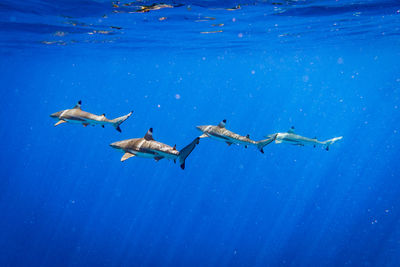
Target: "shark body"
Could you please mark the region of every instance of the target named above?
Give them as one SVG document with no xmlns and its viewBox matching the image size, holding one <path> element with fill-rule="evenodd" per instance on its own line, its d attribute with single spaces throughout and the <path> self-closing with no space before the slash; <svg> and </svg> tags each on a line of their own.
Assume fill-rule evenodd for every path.
<svg viewBox="0 0 400 267">
<path fill-rule="evenodd" d="M 320 141 L 316 139 L 318 138 L 309 138 L 295 134 L 293 126 L 288 132 L 284 133 L 277 133 L 276 136 L 275 141 L 277 144 L 282 143 L 287 143 L 300 146 L 311 145 L 315 147 L 317 146 L 321 146 L 325 148 L 327 150 L 329 150 L 330 145 L 331 145 L 339 140 L 343 138 L 342 136 L 333 138 L 325 141 Z"/>
<path fill-rule="evenodd" d="M 249 145 L 256 146 L 260 151 L 260 152 L 264 153 L 263 148 L 270 143 L 275 139 L 275 135 L 268 136 L 268 138 L 260 141 L 255 141 L 251 139 L 249 135 L 245 136 L 240 135 L 228 130 L 225 128 L 226 120 L 222 120 L 218 125 L 211 125 L 197 126 L 196 128 L 204 133 L 199 137 L 202 138 L 209 137 L 213 139 L 225 142 L 229 145 L 235 144 L 240 145 L 244 145 L 246 149 Z"/>
<path fill-rule="evenodd" d="M 199 137 L 196 138 L 189 144 L 181 150 L 179 152 L 176 148 L 176 146 L 172 147 L 163 143 L 153 140 L 153 130 L 151 127 L 143 138 L 137 138 L 120 141 L 110 144 L 110 146 L 116 149 L 121 150 L 125 153 L 120 160 L 123 161 L 135 156 L 146 158 L 153 158 L 158 161 L 164 158 L 175 161 L 179 160 L 180 165 L 183 170 L 185 167 L 185 160 L 193 150 L 199 142 Z"/>
<path fill-rule="evenodd" d="M 58 120 L 54 127 L 63 123 L 70 123 L 81 124 L 84 126 L 93 125 L 91 126 L 97 125 L 101 125 L 103 128 L 107 123 L 115 127 L 117 131 L 121 132 L 120 124 L 130 117 L 133 112 L 132 111 L 126 115 L 117 118 L 112 120 L 106 118 L 104 114 L 100 115 L 96 115 L 82 110 L 81 107 L 81 101 L 79 101 L 74 108 L 70 109 L 63 110 L 52 114 L 50 116 Z"/>
</svg>

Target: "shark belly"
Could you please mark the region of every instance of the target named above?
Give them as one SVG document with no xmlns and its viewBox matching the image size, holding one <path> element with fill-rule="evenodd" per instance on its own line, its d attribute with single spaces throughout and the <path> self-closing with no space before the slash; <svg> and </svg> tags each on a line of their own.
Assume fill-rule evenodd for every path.
<svg viewBox="0 0 400 267">
<path fill-rule="evenodd" d="M 229 138 L 229 141 L 227 142 L 230 142 L 234 144 L 249 146 L 250 145 L 254 145 L 256 144 L 246 141 L 245 141 L 238 139 L 233 138 Z"/>
<path fill-rule="evenodd" d="M 146 152 L 142 152 L 134 150 L 132 150 L 128 152 L 131 153 L 135 155 L 136 156 L 144 158 L 154 158 L 158 155 Z"/>
<path fill-rule="evenodd" d="M 108 122 L 95 120 L 89 119 L 88 118 L 85 122 L 85 123 L 89 123 L 91 125 L 103 125 L 108 124 Z"/>
<path fill-rule="evenodd" d="M 231 142 L 231 139 L 225 136 L 213 133 L 206 133 L 208 134 L 210 138 L 221 141 L 226 142 Z"/>
<path fill-rule="evenodd" d="M 157 151 L 158 155 L 163 157 L 167 159 L 174 160 L 176 160 L 177 159 L 179 155 L 172 154 L 167 152 L 159 151 Z"/>
</svg>

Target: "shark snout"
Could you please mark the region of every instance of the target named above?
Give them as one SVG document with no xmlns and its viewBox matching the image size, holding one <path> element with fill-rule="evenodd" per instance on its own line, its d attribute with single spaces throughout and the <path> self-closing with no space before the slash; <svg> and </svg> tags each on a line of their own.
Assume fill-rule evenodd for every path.
<svg viewBox="0 0 400 267">
<path fill-rule="evenodd" d="M 207 126 L 196 126 L 197 129 L 203 132 L 205 131 Z"/>
<path fill-rule="evenodd" d="M 50 115 L 50 117 L 55 118 L 59 118 L 62 112 L 60 111 L 55 113 L 54 113 Z"/>
<path fill-rule="evenodd" d="M 115 143 L 111 143 L 110 146 L 113 148 L 118 149 L 122 149 L 121 144 L 121 142 L 113 142 Z"/>
</svg>

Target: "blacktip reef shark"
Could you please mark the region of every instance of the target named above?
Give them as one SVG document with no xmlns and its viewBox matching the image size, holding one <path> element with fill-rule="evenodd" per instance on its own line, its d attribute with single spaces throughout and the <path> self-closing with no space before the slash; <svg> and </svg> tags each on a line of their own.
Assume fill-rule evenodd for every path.
<svg viewBox="0 0 400 267">
<path fill-rule="evenodd" d="M 189 144 L 181 150 L 179 152 L 176 148 L 176 145 L 172 147 L 163 143 L 153 140 L 153 130 L 151 127 L 143 138 L 137 138 L 120 141 L 110 144 L 110 146 L 116 149 L 121 150 L 126 153 L 122 156 L 121 161 L 124 161 L 132 157 L 136 156 L 146 158 L 153 158 L 158 161 L 164 158 L 175 161 L 179 159 L 180 166 L 183 170 L 185 167 L 185 160 L 193 150 L 199 142 L 200 138 L 198 137 L 196 138 Z"/>
<path fill-rule="evenodd" d="M 73 123 L 81 124 L 84 126 L 92 125 L 92 126 L 96 125 L 100 125 L 104 128 L 105 124 L 110 124 L 115 127 L 117 131 L 121 132 L 120 124 L 130 117 L 133 112 L 131 111 L 129 114 L 110 120 L 105 117 L 105 114 L 100 115 L 96 115 L 82 110 L 81 107 L 82 102 L 78 101 L 74 108 L 63 110 L 49 115 L 53 118 L 58 119 L 58 122 L 53 126 L 56 126 L 66 122 Z"/>
<path fill-rule="evenodd" d="M 235 144 L 240 145 L 244 145 L 246 149 L 250 145 L 255 145 L 259 149 L 261 153 L 264 153 L 263 148 L 270 143 L 275 139 L 275 135 L 268 136 L 268 138 L 264 140 L 259 141 L 255 141 L 250 138 L 249 134 L 245 137 L 230 131 L 225 128 L 226 122 L 225 119 L 217 125 L 212 125 L 196 126 L 197 129 L 204 133 L 199 137 L 202 138 L 210 137 L 210 138 L 225 142 L 229 145 Z"/>
<path fill-rule="evenodd" d="M 294 127 L 292 126 L 290 130 L 288 132 L 284 133 L 278 133 L 276 134 L 275 141 L 277 144 L 282 143 L 288 143 L 294 145 L 302 146 L 309 145 L 313 145 L 314 147 L 318 146 L 322 146 L 323 147 L 328 151 L 330 146 L 331 145 L 339 140 L 343 138 L 342 136 L 333 138 L 325 141 L 318 141 L 316 137 L 312 139 L 295 134 Z"/>
</svg>

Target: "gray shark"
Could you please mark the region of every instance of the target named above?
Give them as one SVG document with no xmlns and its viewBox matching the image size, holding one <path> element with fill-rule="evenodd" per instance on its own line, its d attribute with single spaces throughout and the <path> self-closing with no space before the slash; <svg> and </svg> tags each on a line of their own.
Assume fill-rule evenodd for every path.
<svg viewBox="0 0 400 267">
<path fill-rule="evenodd" d="M 305 137 L 295 134 L 293 125 L 290 130 L 288 132 L 284 133 L 277 133 L 276 135 L 275 142 L 279 144 L 280 143 L 288 143 L 294 145 L 303 146 L 307 145 L 320 146 L 324 147 L 328 151 L 330 146 L 331 145 L 339 140 L 343 138 L 342 136 L 333 138 L 325 141 L 320 141 L 316 139 L 318 138 L 309 138 Z"/>
<path fill-rule="evenodd" d="M 59 121 L 53 126 L 56 126 L 66 122 L 82 124 L 84 126 L 93 125 L 91 126 L 97 125 L 101 125 L 104 129 L 104 125 L 109 124 L 115 127 L 117 131 L 121 132 L 120 124 L 130 117 L 133 112 L 132 111 L 128 114 L 117 118 L 112 120 L 107 119 L 104 114 L 100 115 L 96 115 L 82 110 L 81 107 L 81 101 L 78 101 L 74 108 L 70 109 L 63 110 L 49 115 Z"/>
<path fill-rule="evenodd" d="M 225 119 L 217 125 L 212 125 L 196 126 L 197 129 L 203 132 L 203 135 L 200 136 L 200 138 L 210 137 L 210 138 L 225 142 L 229 145 L 235 144 L 240 145 L 244 145 L 246 148 L 251 145 L 257 146 L 261 153 L 264 153 L 263 148 L 274 140 L 275 136 L 274 135 L 268 136 L 268 138 L 264 140 L 258 141 L 251 140 L 249 135 L 245 136 L 242 136 L 230 131 L 225 128 L 226 121 Z"/>
<path fill-rule="evenodd" d="M 135 156 L 146 158 L 153 158 L 158 161 L 164 158 L 175 161 L 179 159 L 180 166 L 183 170 L 185 167 L 185 160 L 193 150 L 199 142 L 200 138 L 198 137 L 196 138 L 189 144 L 181 150 L 179 152 L 176 148 L 176 145 L 172 147 L 163 143 L 155 141 L 153 138 L 153 130 L 151 127 L 143 138 L 138 138 L 130 139 L 112 143 L 110 146 L 116 149 L 123 151 L 125 153 L 120 160 L 123 161 Z"/>
</svg>

